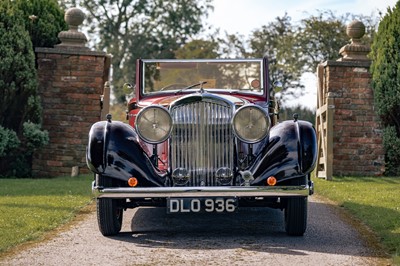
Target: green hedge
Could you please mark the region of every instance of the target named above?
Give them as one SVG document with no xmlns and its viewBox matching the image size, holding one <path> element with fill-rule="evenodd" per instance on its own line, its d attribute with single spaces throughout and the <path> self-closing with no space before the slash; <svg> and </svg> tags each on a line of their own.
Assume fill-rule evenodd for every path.
<svg viewBox="0 0 400 266">
<path fill-rule="evenodd" d="M 374 92 L 375 105 L 378 113 L 381 117 L 385 127 L 383 140 L 386 151 L 386 174 L 391 175 L 400 175 L 400 111 L 400 19 L 400 2 L 399 0 L 393 9 L 389 8 L 387 13 L 379 24 L 378 31 L 374 38 L 371 54 L 372 63 L 371 67 L 372 79 L 372 84 Z"/>
</svg>

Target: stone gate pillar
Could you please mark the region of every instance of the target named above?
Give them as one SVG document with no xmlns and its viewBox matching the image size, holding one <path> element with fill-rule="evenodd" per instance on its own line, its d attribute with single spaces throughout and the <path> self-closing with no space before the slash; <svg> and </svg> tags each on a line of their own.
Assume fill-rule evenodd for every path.
<svg viewBox="0 0 400 266">
<path fill-rule="evenodd" d="M 347 26 L 347 33 L 352 42 L 341 48 L 340 52 L 341 58 L 336 61 L 327 61 L 320 65 L 318 69 L 319 74 L 318 81 L 319 85 L 318 92 L 317 130 L 320 147 L 318 156 L 317 173 L 318 177 L 329 179 L 333 176 L 378 176 L 384 173 L 384 152 L 382 140 L 382 128 L 379 117 L 375 112 L 373 91 L 371 87 L 371 74 L 369 73 L 370 61 L 367 56 L 370 51 L 369 46 L 361 44 L 360 40 L 365 32 L 365 25 L 359 21 L 354 21 Z"/>
<path fill-rule="evenodd" d="M 78 26 L 82 24 L 84 17 L 83 12 L 76 8 L 70 8 L 64 16 L 70 30 L 59 33 L 60 44 L 53 48 L 39 48 L 35 50 L 37 57 L 39 89 L 43 110 L 43 128 L 49 132 L 50 143 L 35 153 L 32 167 L 34 176 L 41 177 L 53 177 L 67 175 L 71 175 L 72 169 L 75 175 L 79 168 L 81 173 L 88 173 L 85 160 L 85 154 L 90 126 L 95 122 L 105 118 L 100 116 L 109 110 L 102 110 L 102 106 L 109 106 L 101 103 L 101 99 L 109 99 L 109 90 L 104 90 L 104 84 L 109 80 L 110 56 L 103 52 L 92 51 L 85 46 L 87 40 L 85 34 L 78 31 Z"/>
</svg>

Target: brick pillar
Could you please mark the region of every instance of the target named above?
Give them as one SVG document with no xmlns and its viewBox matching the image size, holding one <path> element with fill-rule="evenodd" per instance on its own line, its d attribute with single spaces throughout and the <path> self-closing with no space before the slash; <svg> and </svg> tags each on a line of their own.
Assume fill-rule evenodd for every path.
<svg viewBox="0 0 400 266">
<path fill-rule="evenodd" d="M 375 113 L 373 91 L 371 87 L 371 75 L 369 72 L 370 62 L 366 56 L 370 50 L 368 46 L 361 45 L 359 40 L 364 34 L 365 30 L 364 25 L 360 22 L 356 21 L 349 25 L 347 32 L 352 39 L 352 43 L 345 46 L 340 50 L 342 58 L 337 61 L 326 61 L 323 65 L 322 89 L 325 94 L 324 97 L 328 97 L 333 98 L 333 106 L 329 107 L 334 109 L 333 116 L 333 137 L 332 141 L 333 149 L 333 159 L 332 168 L 334 176 L 342 176 L 346 175 L 355 176 L 378 176 L 383 174 L 384 170 L 384 152 L 382 138 L 382 127 L 379 116 Z M 357 31 L 357 28 L 362 30 Z"/>
<path fill-rule="evenodd" d="M 52 177 L 66 175 L 71 175 L 72 168 L 78 166 L 81 173 L 88 173 L 85 160 L 85 155 L 89 129 L 93 123 L 102 119 L 100 100 L 103 93 L 104 85 L 109 77 L 109 65 L 110 57 L 105 53 L 92 51 L 85 47 L 86 36 L 84 40 L 78 31 L 80 42 L 74 40 L 70 46 L 67 39 L 74 35 L 70 31 L 58 34 L 66 36 L 61 44 L 54 48 L 36 48 L 39 84 L 39 94 L 41 98 L 43 110 L 43 128 L 49 132 L 50 143 L 35 153 L 32 167 L 34 176 L 41 177 Z M 71 29 L 71 22 L 66 19 L 69 23 Z"/>
</svg>

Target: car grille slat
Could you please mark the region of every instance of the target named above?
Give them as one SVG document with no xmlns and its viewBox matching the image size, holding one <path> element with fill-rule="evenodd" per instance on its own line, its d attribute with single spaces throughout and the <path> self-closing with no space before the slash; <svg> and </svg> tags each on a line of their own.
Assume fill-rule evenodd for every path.
<svg viewBox="0 0 400 266">
<path fill-rule="evenodd" d="M 188 102 L 175 106 L 171 111 L 174 126 L 171 136 L 171 169 L 183 168 L 187 169 L 190 174 L 190 179 L 187 186 L 216 186 L 215 173 L 220 167 L 226 167 L 233 170 L 234 150 L 233 133 L 231 123 L 232 115 L 233 117 L 233 106 L 225 102 L 207 99 Z"/>
</svg>

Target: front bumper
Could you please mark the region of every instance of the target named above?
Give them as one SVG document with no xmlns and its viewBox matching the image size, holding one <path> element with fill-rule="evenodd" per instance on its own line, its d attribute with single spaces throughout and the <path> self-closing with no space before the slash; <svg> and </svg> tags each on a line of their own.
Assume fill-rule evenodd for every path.
<svg viewBox="0 0 400 266">
<path fill-rule="evenodd" d="M 92 184 L 92 192 L 96 198 L 156 198 L 181 197 L 295 197 L 312 195 L 314 191 L 313 181 L 308 184 L 309 185 L 295 186 L 257 187 L 253 186 L 233 187 L 160 187 L 118 188 L 105 188 L 96 186 L 94 181 Z"/>
</svg>

